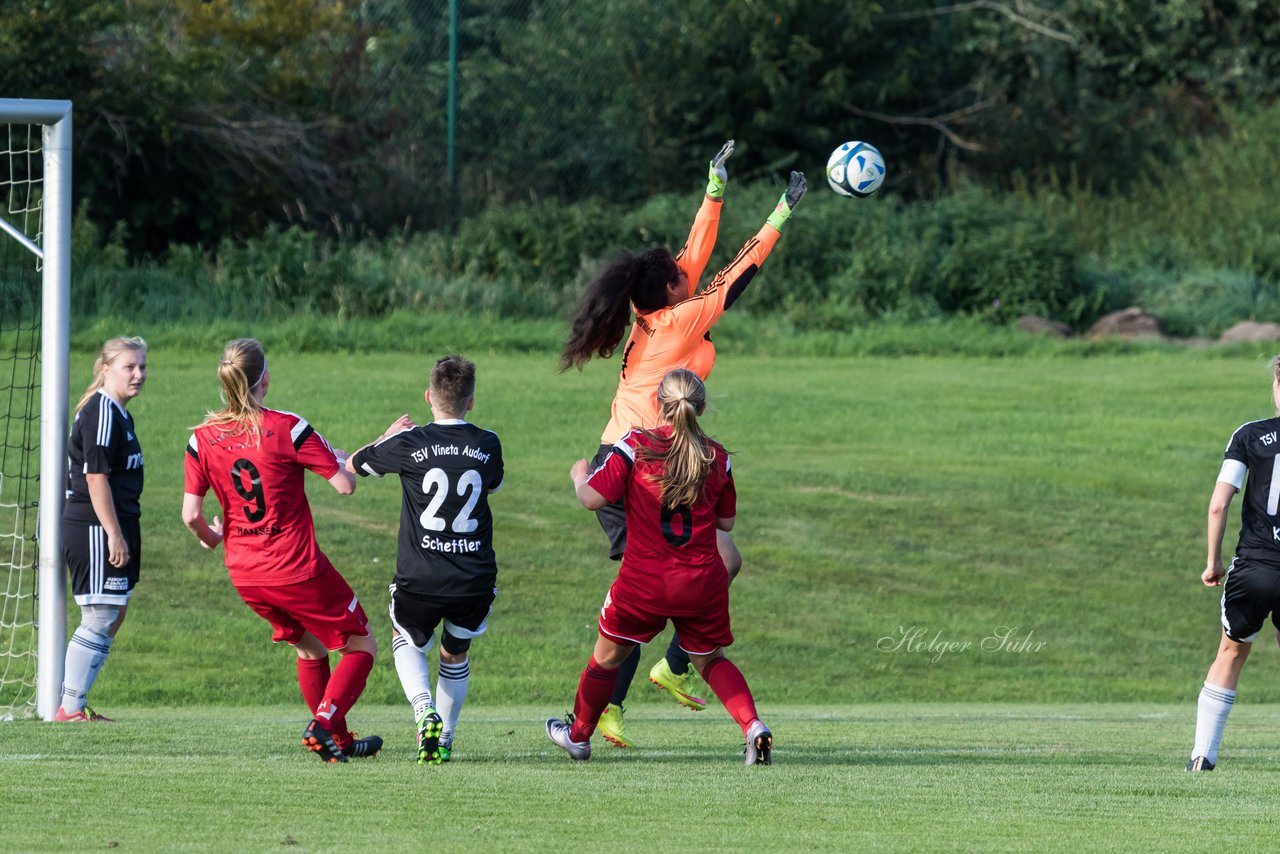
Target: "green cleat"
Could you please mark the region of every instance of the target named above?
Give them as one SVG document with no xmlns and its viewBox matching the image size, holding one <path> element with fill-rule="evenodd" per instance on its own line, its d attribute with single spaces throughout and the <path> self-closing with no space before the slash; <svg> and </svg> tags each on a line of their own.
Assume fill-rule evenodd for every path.
<svg viewBox="0 0 1280 854">
<path fill-rule="evenodd" d="M 428 707 L 418 719 L 417 743 L 418 749 L 417 758 L 418 764 L 440 764 L 442 760 L 440 750 L 440 737 L 443 730 L 443 723 L 442 719 L 435 709 Z"/>
<path fill-rule="evenodd" d="M 697 677 L 694 667 L 690 664 L 686 673 L 679 675 L 673 673 L 665 657 L 662 657 L 651 670 L 649 676 L 650 681 L 660 688 L 669 692 L 678 703 L 694 711 L 700 711 L 706 708 L 706 701 L 692 693 L 694 681 Z"/>
<path fill-rule="evenodd" d="M 441 744 L 438 749 L 439 758 L 439 762 L 444 763 L 451 761 L 451 757 L 452 749 L 451 745 Z"/>
<path fill-rule="evenodd" d="M 607 741 L 620 748 L 633 748 L 633 743 L 626 737 L 622 706 L 610 703 L 606 708 L 597 723 L 597 730 Z"/>
</svg>

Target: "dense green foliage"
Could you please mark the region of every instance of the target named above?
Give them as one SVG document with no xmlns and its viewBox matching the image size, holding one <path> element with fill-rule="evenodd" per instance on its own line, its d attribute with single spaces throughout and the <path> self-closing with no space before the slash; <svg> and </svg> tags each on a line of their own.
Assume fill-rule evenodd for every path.
<svg viewBox="0 0 1280 854">
<path fill-rule="evenodd" d="M 458 27 L 457 163 L 462 213 L 522 199 L 608 199 L 631 203 L 686 187 L 686 168 L 701 164 L 727 136 L 742 142 L 731 167 L 738 178 L 750 181 L 821 163 L 834 145 L 853 136 L 876 141 L 891 161 L 889 192 L 912 198 L 933 198 L 959 174 L 982 185 L 1004 187 L 1019 173 L 1040 184 L 1066 172 L 1099 189 L 1127 185 L 1145 160 L 1167 158 L 1179 141 L 1231 127 L 1230 109 L 1272 101 L 1280 84 L 1280 10 L 1261 0 L 1155 2 L 965 3 L 941 6 L 930 0 L 778 0 L 769 4 L 676 0 L 461 0 Z M 104 229 L 126 220 L 131 255 L 160 254 L 173 242 L 216 246 L 222 238 L 257 235 L 269 223 L 381 234 L 458 222 L 447 175 L 449 0 L 13 0 L 0 4 L 0 94 L 76 101 L 76 189 Z"/>
<path fill-rule="evenodd" d="M 216 324 L 228 316 L 291 324 L 304 348 L 350 319 L 401 329 L 415 317 L 442 312 L 546 324 L 562 323 L 600 260 L 615 248 L 684 242 L 708 157 L 726 136 L 739 138 L 715 264 L 724 263 L 761 224 L 790 168 L 806 170 L 812 191 L 738 310 L 785 330 L 842 332 L 876 321 L 897 326 L 960 316 L 1000 324 L 1035 313 L 1084 329 L 1102 313 L 1136 304 L 1158 315 L 1172 335 L 1210 337 L 1243 319 L 1273 319 L 1280 308 L 1280 163 L 1277 159 L 1280 16 L 1274 4 L 1077 0 L 1049 6 L 784 0 L 773 5 L 595 0 L 470 0 L 461 3 L 457 143 L 460 196 L 453 197 L 445 171 L 448 5 L 444 0 L 247 0 L 211 3 L 200 0 L 43 0 L 0 5 L 0 93 L 75 98 L 77 210 L 74 298 L 77 318 L 126 318 L 142 324 Z M 826 152 L 852 134 L 875 140 L 889 157 L 889 185 L 869 201 L 841 200 L 821 186 Z"/>
<path fill-rule="evenodd" d="M 1240 702 L 1233 712 L 1220 771 L 1194 776 L 1181 772 L 1194 725 L 1194 701 L 1172 705 L 875 704 L 774 707 L 775 765 L 742 769 L 733 726 L 718 708 L 696 716 L 674 709 L 638 709 L 634 717 L 646 745 L 626 753 L 601 747 L 588 763 L 571 763 L 541 732 L 540 720 L 559 708 L 482 704 L 466 709 L 467 742 L 451 765 L 420 767 L 408 759 L 409 723 L 402 709 L 357 706 L 359 719 L 389 739 L 382 757 L 325 767 L 300 750 L 295 706 L 119 708 L 120 722 L 107 726 L 6 723 L 0 747 L 0 796 L 6 801 L 3 846 L 12 851 L 391 852 L 422 848 L 484 852 L 616 851 L 913 852 L 940 850 L 982 852 L 1202 851 L 1250 848 L 1277 823 L 1271 794 L 1276 776 L 1276 707 Z M 114 797 L 91 797 L 67 779 L 91 780 Z"/>
<path fill-rule="evenodd" d="M 1184 145 L 1170 162 L 1153 164 L 1125 195 L 1107 195 L 1070 180 L 997 192 L 971 183 L 933 201 L 906 203 L 894 196 L 851 201 L 831 193 L 817 180 L 748 293 L 732 310 L 790 330 L 844 332 L 873 320 L 911 324 L 959 314 L 999 323 L 1033 312 L 1084 328 L 1102 312 L 1139 303 L 1161 317 L 1171 334 L 1213 336 L 1238 320 L 1273 317 L 1280 297 L 1280 168 L 1274 141 L 1280 134 L 1280 108 L 1240 117 L 1229 135 Z M 76 317 L 120 317 L 135 323 L 202 322 L 215 325 L 227 317 L 287 322 L 295 328 L 390 316 L 392 329 L 429 321 L 424 318 L 441 312 L 543 322 L 550 331 L 570 313 L 587 279 L 611 250 L 655 243 L 681 246 L 700 198 L 696 192 L 656 196 L 638 207 L 590 202 L 571 205 L 552 200 L 495 207 L 463 221 L 456 233 L 441 231 L 379 239 L 323 236 L 296 226 L 241 240 L 226 239 L 208 253 L 191 246 L 173 246 L 165 263 L 129 264 L 123 229 L 106 236 L 83 214 L 76 220 L 73 299 Z M 760 181 L 730 186 L 712 266 L 723 264 L 760 227 L 780 188 Z"/>
</svg>

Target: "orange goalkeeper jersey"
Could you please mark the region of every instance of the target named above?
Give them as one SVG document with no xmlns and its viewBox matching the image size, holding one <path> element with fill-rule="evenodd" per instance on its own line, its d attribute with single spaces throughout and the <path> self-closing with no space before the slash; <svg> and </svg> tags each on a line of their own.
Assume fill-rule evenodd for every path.
<svg viewBox="0 0 1280 854">
<path fill-rule="evenodd" d="M 688 368 L 705 381 L 715 362 L 715 348 L 710 337 L 710 328 L 745 289 L 775 244 L 780 232 L 766 223 L 701 293 L 697 293 L 698 282 L 709 259 L 716 240 L 722 203 L 704 197 L 687 241 L 675 261 L 688 278 L 691 297 L 685 301 L 643 314 L 637 313 L 624 350 L 618 387 L 612 405 L 611 418 L 601 437 L 602 444 L 612 444 L 633 428 L 658 426 L 659 412 L 656 395 L 661 379 L 673 369 Z"/>
</svg>

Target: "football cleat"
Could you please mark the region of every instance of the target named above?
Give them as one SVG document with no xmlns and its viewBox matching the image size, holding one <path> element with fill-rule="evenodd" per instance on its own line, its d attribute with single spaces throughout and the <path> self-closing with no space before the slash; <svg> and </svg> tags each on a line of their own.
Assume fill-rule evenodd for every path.
<svg viewBox="0 0 1280 854">
<path fill-rule="evenodd" d="M 1216 765 L 1203 756 L 1200 756 L 1191 758 L 1186 767 L 1186 772 L 1192 772 L 1213 771 Z"/>
<path fill-rule="evenodd" d="M 98 713 L 91 708 L 87 706 L 80 710 L 73 713 L 67 713 L 59 706 L 52 721 L 59 722 L 114 722 L 114 720 L 104 715 Z"/>
<path fill-rule="evenodd" d="M 649 674 L 650 681 L 662 689 L 670 693 L 677 702 L 693 711 L 700 711 L 706 708 L 706 701 L 692 693 L 692 687 L 697 674 L 691 663 L 686 672 L 678 675 L 673 672 L 664 656 L 654 665 Z"/>
<path fill-rule="evenodd" d="M 329 731 L 317 720 L 312 720 L 303 733 L 302 744 L 309 750 L 317 754 L 322 761 L 333 763 L 344 763 L 348 761 L 347 756 L 341 750 Z"/>
<path fill-rule="evenodd" d="M 443 722 L 441 717 L 434 708 L 428 707 L 418 719 L 417 744 L 418 748 L 417 759 L 420 764 L 439 764 L 443 761 L 440 752 L 440 737 L 443 730 Z"/>
<path fill-rule="evenodd" d="M 755 720 L 748 731 L 745 749 L 745 765 L 771 765 L 772 733 L 761 721 Z"/>
<path fill-rule="evenodd" d="M 441 744 L 438 749 L 439 755 L 439 762 L 444 763 L 451 761 L 452 745 Z"/>
<path fill-rule="evenodd" d="M 625 736 L 625 725 L 623 715 L 623 706 L 610 703 L 602 714 L 597 725 L 597 730 L 607 741 L 620 748 L 631 748 L 634 744 Z"/>
<path fill-rule="evenodd" d="M 546 733 L 549 739 L 568 753 L 571 759 L 580 761 L 589 759 L 591 755 L 591 748 L 589 740 L 584 742 L 575 742 L 570 737 L 572 725 L 574 718 L 572 714 L 567 714 L 563 720 L 554 718 L 548 719 L 545 724 Z"/>
<path fill-rule="evenodd" d="M 376 735 L 361 738 L 352 733 L 353 739 L 352 744 L 344 752 L 349 758 L 371 758 L 377 755 L 383 745 L 383 739 Z"/>
</svg>

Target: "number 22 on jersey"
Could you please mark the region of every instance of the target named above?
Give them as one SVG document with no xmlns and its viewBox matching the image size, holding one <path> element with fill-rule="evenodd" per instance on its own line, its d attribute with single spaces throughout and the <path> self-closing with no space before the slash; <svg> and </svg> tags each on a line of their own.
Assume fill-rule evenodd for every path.
<svg viewBox="0 0 1280 854">
<path fill-rule="evenodd" d="M 422 492 L 430 499 L 426 509 L 421 513 L 419 521 L 423 529 L 440 533 L 447 529 L 457 534 L 470 534 L 477 530 L 479 522 L 471 515 L 481 495 L 482 481 L 480 473 L 473 469 L 465 470 L 458 478 L 456 485 L 451 491 L 448 474 L 440 468 L 432 468 L 423 475 Z M 447 500 L 454 494 L 466 500 L 449 524 L 440 514 Z M 457 502 L 450 502 L 450 511 Z"/>
</svg>

